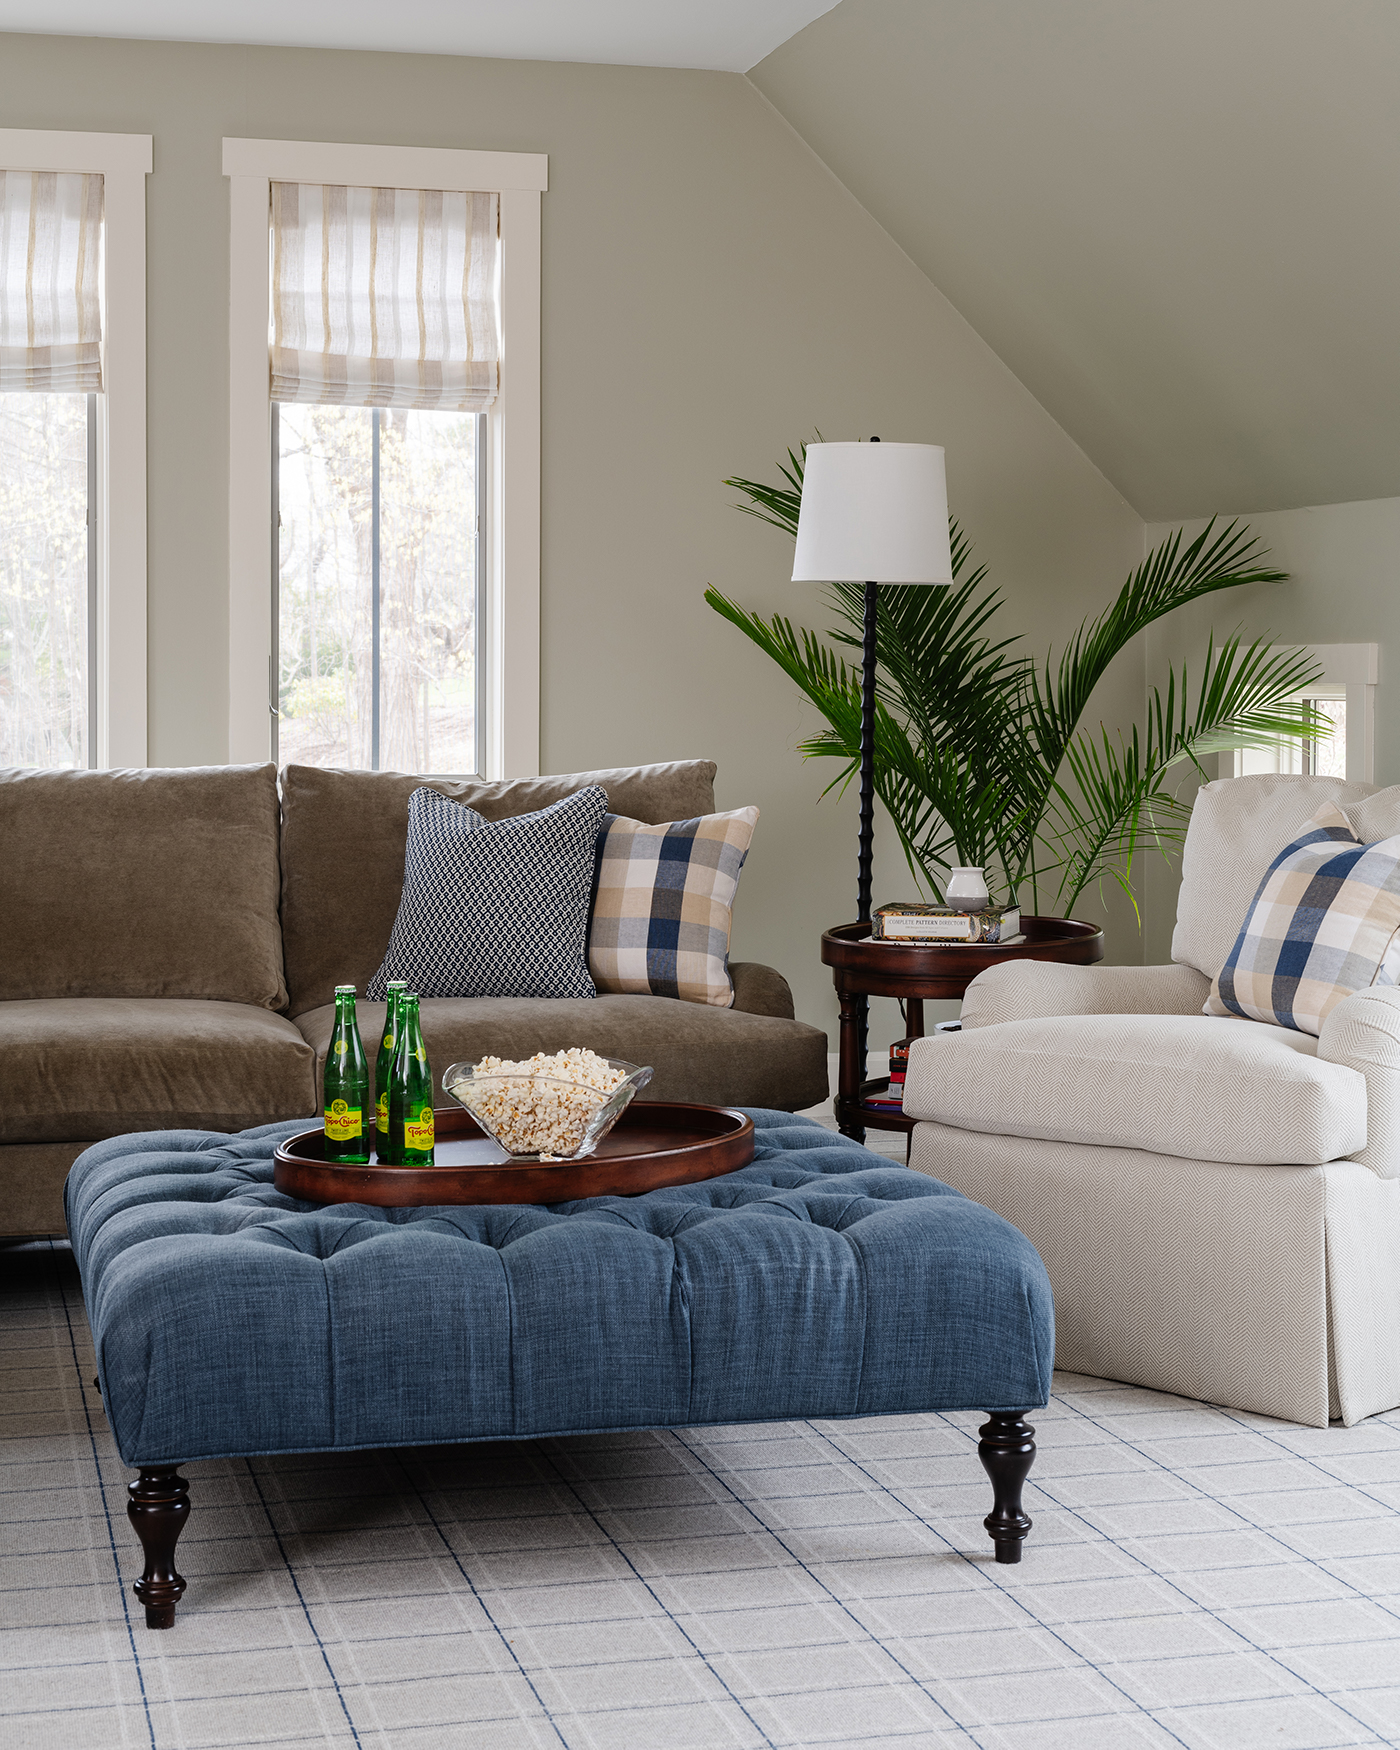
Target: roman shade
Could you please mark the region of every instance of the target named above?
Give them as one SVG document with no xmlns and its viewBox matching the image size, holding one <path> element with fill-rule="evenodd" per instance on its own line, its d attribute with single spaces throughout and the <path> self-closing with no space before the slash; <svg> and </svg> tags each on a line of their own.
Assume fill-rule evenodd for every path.
<svg viewBox="0 0 1400 1750">
<path fill-rule="evenodd" d="M 482 410 L 492 405 L 498 389 L 498 196 L 494 193 L 403 189 L 274 182 L 271 186 L 272 268 L 271 394 L 278 401 L 447 410 Z"/>
<path fill-rule="evenodd" d="M 0 391 L 94 393 L 102 390 L 100 282 L 103 208 L 103 177 L 93 174 L 0 170 Z"/>
</svg>

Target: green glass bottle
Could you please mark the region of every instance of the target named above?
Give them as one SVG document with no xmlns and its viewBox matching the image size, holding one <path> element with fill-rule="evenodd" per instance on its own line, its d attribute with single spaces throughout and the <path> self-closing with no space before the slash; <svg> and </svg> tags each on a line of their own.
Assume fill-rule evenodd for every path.
<svg viewBox="0 0 1400 1750">
<path fill-rule="evenodd" d="M 336 1016 L 323 1074 L 325 1153 L 326 1160 L 348 1164 L 369 1162 L 369 1088 L 368 1065 L 356 1021 L 355 986 L 336 986 Z"/>
<path fill-rule="evenodd" d="M 394 1153 L 393 1164 L 403 1166 L 434 1164 L 433 1080 L 421 1030 L 418 994 L 405 991 L 400 1000 L 400 1022 L 390 1082 L 390 1146 Z"/>
<path fill-rule="evenodd" d="M 388 981 L 386 988 L 387 1002 L 384 1027 L 376 1062 L 375 1077 L 376 1110 L 375 1123 L 375 1151 L 380 1161 L 386 1164 L 395 1164 L 390 1145 L 389 1106 L 391 1076 L 397 1038 L 401 998 L 407 987 L 406 981 Z"/>
</svg>

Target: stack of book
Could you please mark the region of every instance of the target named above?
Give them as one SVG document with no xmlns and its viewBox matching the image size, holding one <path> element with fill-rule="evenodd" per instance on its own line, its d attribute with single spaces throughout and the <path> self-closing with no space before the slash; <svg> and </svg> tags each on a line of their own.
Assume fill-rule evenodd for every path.
<svg viewBox="0 0 1400 1750">
<path fill-rule="evenodd" d="M 988 905 L 976 910 L 963 910 L 954 905 L 939 905 L 917 902 L 900 902 L 881 905 L 873 914 L 871 939 L 893 945 L 942 946 L 977 945 L 1009 946 L 1023 941 L 1018 905 Z"/>
<path fill-rule="evenodd" d="M 898 1112 L 902 1110 L 904 1087 L 907 1071 L 910 1040 L 906 1038 L 891 1043 L 889 1058 L 890 1071 L 888 1087 L 869 1095 L 865 1103 L 869 1106 L 883 1111 Z"/>
</svg>

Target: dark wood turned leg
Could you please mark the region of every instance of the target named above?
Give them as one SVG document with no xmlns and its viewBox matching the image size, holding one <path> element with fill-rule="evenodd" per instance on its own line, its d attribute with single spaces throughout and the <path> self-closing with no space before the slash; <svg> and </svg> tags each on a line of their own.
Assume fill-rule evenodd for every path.
<svg viewBox="0 0 1400 1750">
<path fill-rule="evenodd" d="M 840 1013 L 838 1084 L 836 1108 L 839 1132 L 856 1142 L 864 1143 L 866 1133 L 865 1126 L 850 1116 L 852 1109 L 859 1106 L 862 1099 L 865 1076 L 865 1067 L 860 1033 L 865 999 L 857 993 L 840 991 Z"/>
<path fill-rule="evenodd" d="M 142 1544 L 145 1557 L 145 1571 L 134 1583 L 135 1594 L 144 1607 L 147 1629 L 168 1629 L 174 1626 L 177 1602 L 187 1587 L 174 1565 L 175 1547 L 190 1512 L 189 1485 L 173 1466 L 142 1467 L 137 1481 L 128 1484 L 128 1516 Z"/>
<path fill-rule="evenodd" d="M 1022 1488 L 1035 1459 L 1034 1428 L 1017 1412 L 989 1412 L 990 1420 L 979 1429 L 978 1456 L 994 1488 L 994 1510 L 983 1522 L 994 1542 L 996 1563 L 1019 1564 L 1022 1545 L 1033 1523 L 1022 1509 Z"/>
</svg>

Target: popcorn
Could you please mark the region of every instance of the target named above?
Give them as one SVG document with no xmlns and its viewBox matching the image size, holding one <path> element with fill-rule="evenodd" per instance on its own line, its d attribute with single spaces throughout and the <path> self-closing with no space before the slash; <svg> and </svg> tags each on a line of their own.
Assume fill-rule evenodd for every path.
<svg viewBox="0 0 1400 1750">
<path fill-rule="evenodd" d="M 460 1090 L 469 1095 L 463 1104 L 487 1122 L 502 1144 L 513 1154 L 537 1154 L 541 1160 L 555 1160 L 576 1154 L 591 1120 L 611 1092 L 625 1079 L 627 1074 L 586 1048 L 572 1048 L 553 1055 L 538 1053 L 528 1060 L 513 1061 L 487 1055 L 473 1066 L 475 1075 L 484 1079 Z"/>
</svg>

